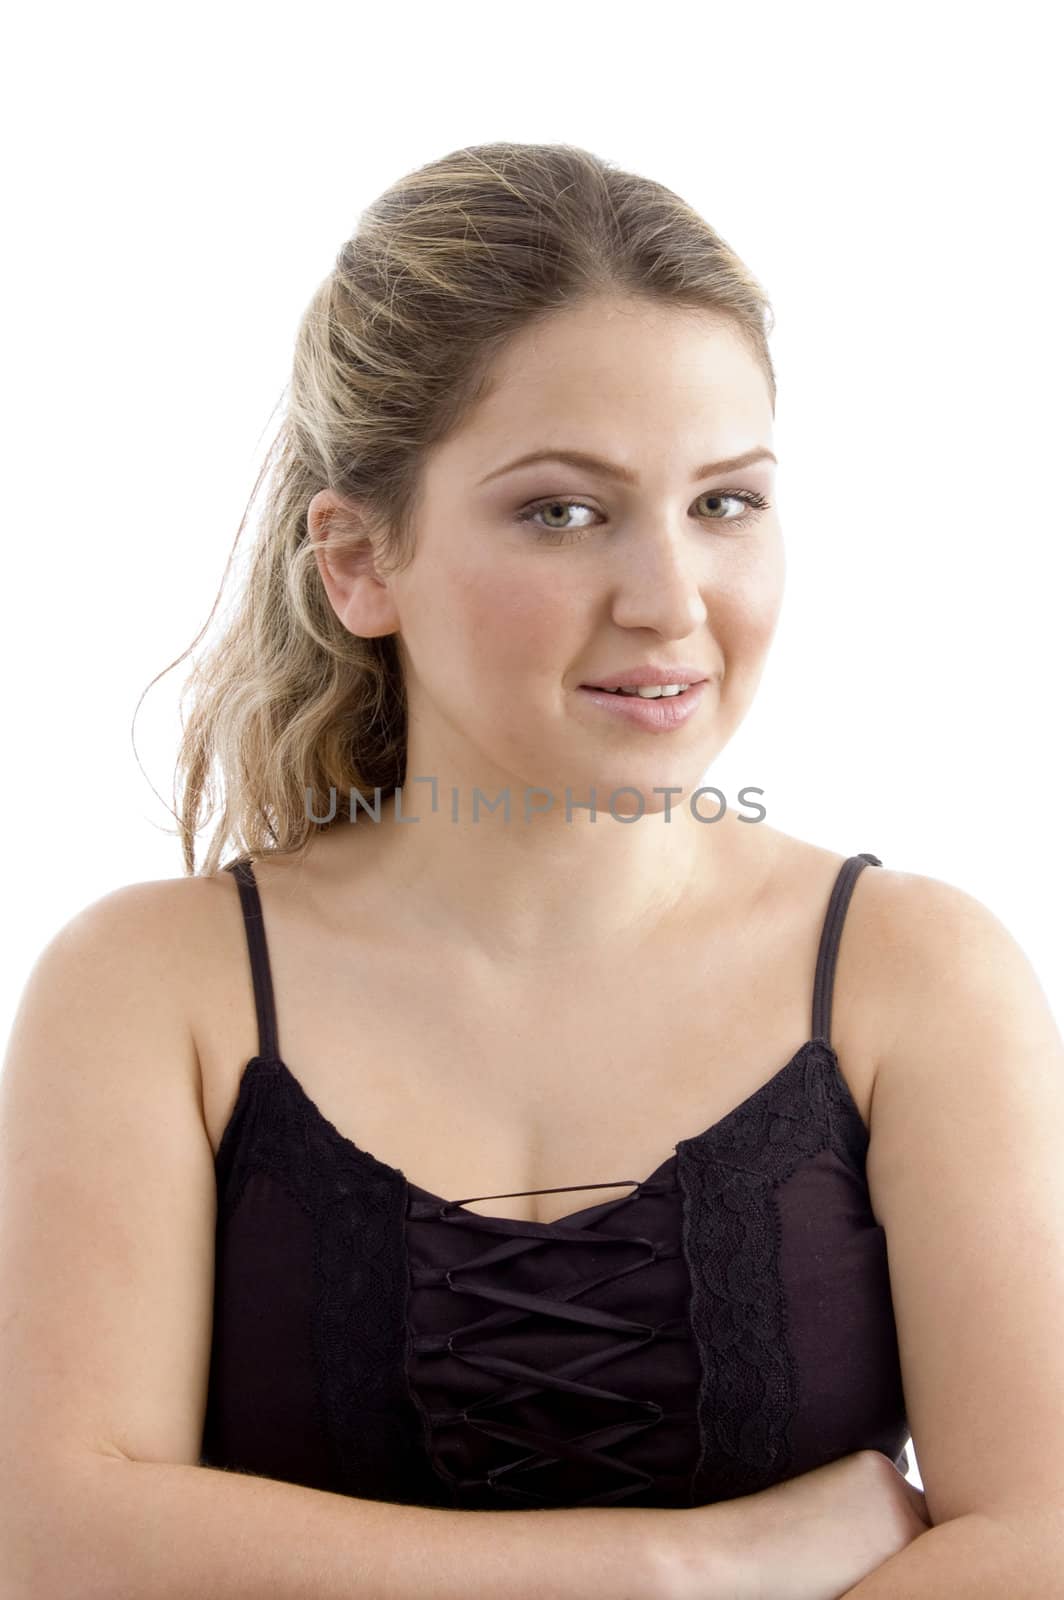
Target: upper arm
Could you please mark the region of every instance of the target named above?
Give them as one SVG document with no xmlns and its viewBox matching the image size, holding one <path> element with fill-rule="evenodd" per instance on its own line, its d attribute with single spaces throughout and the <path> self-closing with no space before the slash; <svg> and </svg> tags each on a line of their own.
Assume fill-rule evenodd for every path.
<svg viewBox="0 0 1064 1600">
<path fill-rule="evenodd" d="M 89 1452 L 152 1461 L 199 1464 L 212 1329 L 215 1199 L 213 1155 L 203 1122 L 198 1059 L 189 1024 L 179 949 L 188 885 L 180 880 L 123 887 L 80 912 L 48 943 L 32 969 L 17 1011 L 0 1079 L 0 1500 L 31 1466 Z"/>
<path fill-rule="evenodd" d="M 990 910 L 958 888 L 918 875 L 890 874 L 881 891 L 883 972 L 895 1000 L 893 1038 L 885 1041 L 877 1062 L 866 1173 L 875 1213 L 884 1226 L 908 1420 L 932 1521 L 1058 1505 L 1064 1500 L 1064 1194 L 1064 1044 L 1039 981 L 1022 949 Z"/>
</svg>

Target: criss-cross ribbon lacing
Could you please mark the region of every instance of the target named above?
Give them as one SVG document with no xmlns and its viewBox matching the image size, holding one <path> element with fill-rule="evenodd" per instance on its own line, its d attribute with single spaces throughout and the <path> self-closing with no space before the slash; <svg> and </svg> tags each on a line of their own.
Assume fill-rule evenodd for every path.
<svg viewBox="0 0 1064 1600">
<path fill-rule="evenodd" d="M 618 1357 L 615 1341 L 547 1372 L 476 1349 L 476 1339 L 532 1316 L 549 1317 L 629 1336 L 633 1348 L 682 1329 L 682 1318 L 654 1326 L 577 1303 L 583 1294 L 678 1252 L 676 1248 L 639 1235 L 615 1236 L 585 1225 L 635 1197 L 631 1193 L 579 1213 L 571 1224 L 566 1217 L 546 1224 L 455 1211 L 473 1201 L 506 1197 L 486 1196 L 440 1203 L 410 1196 L 409 1217 L 437 1219 L 506 1238 L 455 1268 L 410 1268 L 414 1286 L 439 1285 L 505 1307 L 448 1333 L 413 1333 L 412 1346 L 419 1354 L 445 1351 L 474 1368 L 516 1381 L 457 1410 L 425 1411 L 432 1427 L 465 1425 L 502 1442 L 530 1446 L 530 1453 L 475 1477 L 457 1480 L 459 1489 L 496 1485 L 508 1474 L 531 1471 L 564 1459 L 593 1469 L 611 1467 L 627 1480 L 615 1488 L 589 1496 L 579 1504 L 606 1504 L 632 1497 L 654 1481 L 649 1474 L 604 1452 L 660 1422 L 665 1412 L 657 1402 L 632 1398 L 615 1389 L 586 1382 L 581 1376 Z M 567 1283 L 561 1288 L 527 1292 L 504 1287 L 497 1272 L 480 1282 L 477 1275 L 536 1248 L 541 1241 L 558 1242 L 593 1242 L 598 1252 L 609 1246 L 645 1246 L 643 1259 Z M 547 1389 L 631 1405 L 639 1416 L 566 1439 L 482 1415 Z M 531 1505 L 550 1503 L 546 1498 L 507 1484 L 508 1494 Z M 665 1179 L 634 1186 L 643 1194 L 661 1193 L 675 1186 Z M 620 1183 L 579 1185 L 580 1189 L 619 1187 Z M 514 1193 L 534 1195 L 569 1191 L 548 1189 Z"/>
</svg>

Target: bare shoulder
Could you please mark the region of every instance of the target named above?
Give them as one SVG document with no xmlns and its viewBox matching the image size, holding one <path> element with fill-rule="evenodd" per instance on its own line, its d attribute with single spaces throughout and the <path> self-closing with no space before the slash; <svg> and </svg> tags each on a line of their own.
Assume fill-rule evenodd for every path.
<svg viewBox="0 0 1064 1600">
<path fill-rule="evenodd" d="M 903 874 L 893 889 L 894 905 L 889 925 L 893 936 L 890 949 L 895 972 L 912 1007 L 910 1014 L 912 1024 L 925 1028 L 953 1007 L 979 1002 L 979 1008 L 998 1011 L 1014 1009 L 1017 997 L 1036 1002 L 1040 1012 L 1045 1004 L 1045 993 L 1028 956 L 1010 929 L 993 909 L 961 886 L 916 874 Z"/>
<path fill-rule="evenodd" d="M 157 977 L 161 987 L 178 996 L 183 992 L 202 899 L 201 879 L 175 880 L 167 879 L 136 882 L 119 886 L 77 910 L 55 932 L 38 955 L 36 966 L 63 962 L 75 969 L 89 963 L 96 972 L 128 967 L 132 961 L 141 973 Z"/>
<path fill-rule="evenodd" d="M 60 994 L 85 1017 L 91 1016 L 95 998 L 128 993 L 128 1006 L 154 1006 L 159 1023 L 194 1040 L 194 1022 L 204 977 L 225 918 L 223 898 L 234 889 L 217 879 L 229 879 L 230 873 L 213 876 L 139 881 L 119 886 L 76 910 L 47 941 L 32 964 L 22 999 L 23 1011 L 37 1000 Z M 190 1060 L 197 1062 L 194 1042 Z"/>
<path fill-rule="evenodd" d="M 892 1024 L 881 1033 L 883 1056 L 901 1027 L 922 1014 L 935 990 L 963 965 L 969 979 L 977 983 L 990 978 L 1004 948 L 1010 944 L 1017 955 L 1021 954 L 1002 922 L 986 904 L 960 886 L 932 876 L 882 867 L 862 873 L 862 892 L 854 897 L 853 919 L 859 930 L 857 941 L 873 969 L 877 990 L 884 1003 L 882 1016 Z"/>
<path fill-rule="evenodd" d="M 914 1105 L 915 1077 L 932 1073 L 944 1092 L 958 1101 L 971 1090 L 972 1041 L 1034 1028 L 1043 1042 L 1055 1033 L 1045 992 L 1024 950 L 994 910 L 965 888 L 930 875 L 882 868 L 863 871 L 848 919 L 854 926 L 849 960 L 860 965 L 866 1027 L 864 1035 L 871 1074 L 870 1122 L 880 1133 L 875 1163 L 884 1163 L 887 1144 L 887 1102 Z"/>
</svg>

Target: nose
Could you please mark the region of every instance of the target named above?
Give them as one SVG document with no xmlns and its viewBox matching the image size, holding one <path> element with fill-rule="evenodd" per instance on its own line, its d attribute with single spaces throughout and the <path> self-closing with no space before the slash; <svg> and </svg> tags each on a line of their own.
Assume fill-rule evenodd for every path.
<svg viewBox="0 0 1064 1600">
<path fill-rule="evenodd" d="M 618 548 L 611 616 L 618 625 L 629 629 L 649 628 L 665 638 L 680 638 L 688 635 L 706 621 L 708 612 L 700 590 L 705 578 L 705 553 L 700 563 L 688 539 L 666 527 L 657 532 L 647 532 L 633 539 L 622 555 Z"/>
</svg>

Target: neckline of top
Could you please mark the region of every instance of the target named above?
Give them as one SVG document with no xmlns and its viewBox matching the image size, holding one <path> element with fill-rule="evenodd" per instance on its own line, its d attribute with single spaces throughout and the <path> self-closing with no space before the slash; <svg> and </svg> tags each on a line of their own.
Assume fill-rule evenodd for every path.
<svg viewBox="0 0 1064 1600">
<path fill-rule="evenodd" d="M 815 1036 L 803 1042 L 781 1068 L 715 1122 L 695 1135 L 678 1140 L 671 1151 L 643 1181 L 615 1180 L 615 1184 L 635 1184 L 630 1193 L 606 1202 L 599 1202 L 535 1226 L 539 1228 L 562 1228 L 576 1223 L 591 1212 L 628 1203 L 661 1178 L 682 1150 L 702 1145 L 722 1136 L 734 1121 L 768 1095 L 809 1056 L 818 1054 L 834 1074 L 845 1101 L 852 1109 L 867 1139 L 868 1132 L 847 1082 L 841 1072 L 836 1050 L 824 1037 Z M 382 1160 L 341 1132 L 323 1113 L 282 1057 L 257 1055 L 248 1060 L 240 1081 L 236 1103 L 222 1136 L 215 1159 L 216 1169 L 228 1151 L 237 1122 L 237 1113 L 245 1099 L 256 1067 L 273 1069 L 325 1135 L 340 1149 L 380 1175 L 401 1181 L 410 1193 L 414 1193 L 424 1202 L 446 1208 L 451 1215 L 463 1215 L 485 1222 L 510 1225 L 523 1219 L 496 1217 L 469 1211 L 463 1203 L 449 1200 L 413 1182 L 403 1170 Z M 500 1194 L 476 1198 L 503 1198 Z"/>
</svg>

